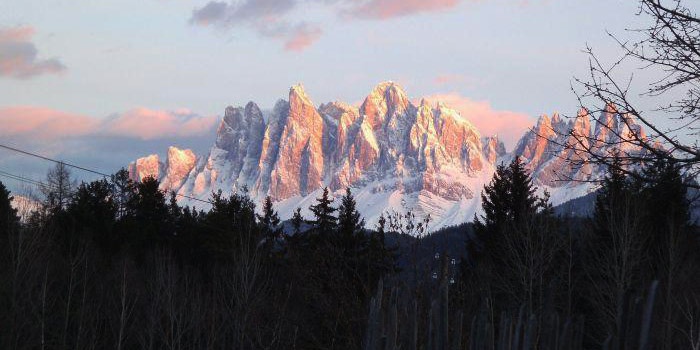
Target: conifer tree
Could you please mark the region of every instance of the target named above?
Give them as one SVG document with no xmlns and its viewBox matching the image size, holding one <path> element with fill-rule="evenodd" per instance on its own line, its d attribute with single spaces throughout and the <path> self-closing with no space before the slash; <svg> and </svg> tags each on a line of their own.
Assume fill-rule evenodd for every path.
<svg viewBox="0 0 700 350">
<path fill-rule="evenodd" d="M 128 203 L 135 190 L 135 185 L 129 176 L 129 172 L 123 168 L 111 176 L 111 182 L 115 205 L 117 206 L 117 217 L 119 218 L 123 217 L 126 213 Z"/>
<path fill-rule="evenodd" d="M 10 231 L 14 229 L 19 222 L 19 218 L 17 215 L 17 210 L 13 207 L 11 203 L 14 198 L 10 196 L 10 192 L 1 181 L 0 183 L 0 233 L 5 233 Z"/>
<path fill-rule="evenodd" d="M 126 214 L 123 220 L 126 232 L 130 236 L 129 243 L 135 246 L 138 254 L 144 253 L 148 250 L 171 239 L 173 235 L 168 205 L 166 202 L 165 194 L 159 189 L 159 181 L 152 177 L 148 177 L 135 185 L 135 193 L 130 197 L 126 207 Z"/>
<path fill-rule="evenodd" d="M 607 167 L 607 173 L 603 181 L 595 201 L 594 214 L 594 227 L 597 234 L 601 238 L 606 239 L 610 238 L 612 228 L 621 218 L 618 216 L 626 214 L 629 205 L 633 204 L 632 194 L 633 196 L 632 184 L 628 179 L 625 173 L 621 169 L 620 159 L 615 157 L 613 166 Z"/>
<path fill-rule="evenodd" d="M 477 238 L 483 249 L 487 250 L 496 255 L 499 248 L 499 235 L 505 234 L 508 229 L 514 225 L 522 225 L 526 219 L 530 218 L 539 211 L 545 209 L 547 198 L 541 198 L 536 195 L 531 177 L 520 160 L 517 156 L 509 165 L 499 164 L 492 180 L 484 189 L 482 196 L 482 206 L 484 213 L 482 217 L 475 216 L 474 227 Z"/>
<path fill-rule="evenodd" d="M 592 234 L 584 250 L 584 269 L 593 283 L 591 288 L 586 292 L 586 297 L 591 306 L 593 326 L 597 331 L 618 336 L 622 330 L 620 324 L 624 314 L 624 296 L 634 289 L 647 287 L 642 267 L 647 254 L 644 250 L 644 241 L 648 228 L 644 223 L 643 208 L 639 186 L 628 178 L 621 166 L 620 160 L 616 157 L 613 165 L 609 166 L 596 198 L 592 221 Z"/>
<path fill-rule="evenodd" d="M 475 274 L 485 288 L 489 289 L 496 308 L 500 310 L 508 310 L 525 305 L 529 313 L 541 307 L 545 287 L 544 280 L 549 282 L 556 266 L 552 261 L 557 256 L 558 236 L 552 227 L 552 210 L 548 203 L 548 196 L 540 197 L 535 194 L 536 189 L 530 176 L 519 158 L 515 158 L 509 165 L 499 165 L 493 179 L 484 189 L 482 196 L 483 217 L 475 217 L 474 226 L 475 237 L 469 240 L 467 245 L 469 261 L 464 261 L 463 269 L 464 277 Z"/>
<path fill-rule="evenodd" d="M 301 229 L 304 222 L 305 221 L 301 214 L 301 208 L 297 208 L 294 212 L 291 221 L 294 231 L 295 236 L 301 233 Z"/>
<path fill-rule="evenodd" d="M 640 197 L 643 207 L 645 232 L 644 243 L 644 254 L 647 258 L 641 275 L 649 277 L 641 283 L 649 283 L 653 278 L 660 281 L 660 297 L 659 318 L 664 320 L 660 333 L 663 344 L 670 344 L 679 337 L 674 325 L 682 323 L 683 314 L 688 311 L 677 302 L 697 293 L 697 286 L 691 282 L 697 274 L 698 247 L 694 229 L 690 224 L 690 202 L 687 197 L 687 187 L 681 174 L 681 167 L 665 159 L 660 159 L 644 168 L 642 176 L 646 181 L 638 185 L 641 189 Z"/>
<path fill-rule="evenodd" d="M 347 243 L 352 243 L 352 241 L 358 241 L 357 236 L 363 234 L 364 224 L 365 222 L 356 208 L 356 202 L 349 187 L 347 187 L 345 195 L 341 199 L 341 203 L 337 210 L 338 212 L 338 230 L 343 240 Z"/>
<path fill-rule="evenodd" d="M 256 214 L 256 216 L 266 235 L 270 237 L 277 237 L 281 232 L 279 227 L 280 221 L 278 214 L 274 209 L 272 201 L 270 196 L 266 196 L 262 209 L 262 215 Z"/>
<path fill-rule="evenodd" d="M 116 222 L 116 214 L 117 210 L 116 205 L 113 200 L 112 186 L 105 180 L 100 180 L 88 183 L 83 183 L 79 185 L 67 208 L 67 213 L 73 223 L 73 225 L 81 236 L 90 235 L 103 252 L 112 251 L 118 246 L 117 238 L 113 234 L 114 226 Z"/>
<path fill-rule="evenodd" d="M 337 209 L 337 208 L 332 207 L 333 199 L 329 199 L 329 191 L 326 186 L 321 197 L 317 198 L 317 202 L 315 205 L 311 205 L 309 209 L 314 215 L 315 219 L 312 223 L 316 231 L 322 234 L 329 234 L 336 229 L 337 223 L 337 217 L 333 216 Z"/>
<path fill-rule="evenodd" d="M 212 195 L 212 209 L 204 215 L 203 222 L 206 229 L 207 229 L 205 247 L 219 256 L 226 259 L 230 258 L 243 247 L 255 247 L 260 241 L 261 237 L 259 228 L 256 223 L 255 218 L 255 205 L 250 199 L 245 192 L 241 193 L 235 193 L 225 198 L 220 190 Z"/>
</svg>

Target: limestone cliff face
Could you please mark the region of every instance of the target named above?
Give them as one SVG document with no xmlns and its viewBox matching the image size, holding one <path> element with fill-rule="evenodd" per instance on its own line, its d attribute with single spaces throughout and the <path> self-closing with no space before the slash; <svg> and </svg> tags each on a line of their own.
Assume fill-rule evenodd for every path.
<svg viewBox="0 0 700 350">
<path fill-rule="evenodd" d="M 482 143 L 483 147 L 482 149 L 484 156 L 489 163 L 494 164 L 498 161 L 498 159 L 506 154 L 506 150 L 503 142 L 499 140 L 497 136 L 487 136 L 482 138 Z"/>
<path fill-rule="evenodd" d="M 190 151 L 170 147 L 165 163 L 156 154 L 139 159 L 129 165 L 132 179 L 139 181 L 150 175 L 161 181 L 161 188 L 205 200 L 218 191 L 228 194 L 247 188 L 255 202 L 269 195 L 276 201 L 282 217 L 287 218 L 296 207 L 307 208 L 324 186 L 338 193 L 350 186 L 356 194 L 360 210 L 371 224 L 385 210 L 410 210 L 419 215 L 430 215 L 438 227 L 471 220 L 479 205 L 479 193 L 490 180 L 497 164 L 516 156 L 524 161 L 537 185 L 546 185 L 551 191 L 566 187 L 563 191 L 602 174 L 587 162 L 588 155 L 567 150 L 564 145 L 582 140 L 602 152 L 611 152 L 609 145 L 617 137 L 644 137 L 643 130 L 632 120 L 609 106 L 595 120 L 595 129 L 591 130 L 592 119 L 589 111 L 581 110 L 575 118 L 566 120 L 557 114 L 541 116 L 531 130 L 525 132 L 512 153 L 508 153 L 497 136 L 482 136 L 466 116 L 440 102 L 433 104 L 424 99 L 414 104 L 402 88 L 392 81 L 377 85 L 358 107 L 335 101 L 316 107 L 301 85 L 292 86 L 286 100 L 279 100 L 265 118 L 259 107 L 251 101 L 244 107 L 227 107 L 217 132 L 216 140 L 206 156 L 198 157 Z M 578 166 L 571 165 L 570 159 L 578 160 Z"/>
<path fill-rule="evenodd" d="M 289 90 L 289 111 L 279 141 L 277 160 L 272 170 L 268 195 L 277 200 L 284 199 L 298 195 L 304 196 L 321 186 L 324 166 L 323 143 L 323 136 L 327 129 L 322 118 L 311 101 L 306 95 L 301 85 L 296 85 Z"/>
<path fill-rule="evenodd" d="M 166 163 L 161 162 L 159 156 L 155 154 L 146 157 L 140 158 L 129 164 L 129 176 L 134 181 L 141 181 L 148 177 L 152 177 L 160 181 L 160 185 L 161 189 L 169 191 L 179 189 L 188 177 L 196 162 L 196 155 L 190 150 L 181 150 L 172 146 L 168 148 Z"/>
<path fill-rule="evenodd" d="M 160 162 L 159 156 L 157 154 L 153 154 L 148 156 L 140 158 L 135 161 L 130 163 L 128 167 L 129 177 L 134 181 L 141 181 L 148 177 L 152 177 L 156 179 L 160 179 L 163 172 L 164 164 Z"/>
<path fill-rule="evenodd" d="M 512 155 L 521 157 L 537 184 L 553 187 L 569 186 L 599 179 L 603 176 L 606 170 L 594 165 L 590 162 L 591 155 L 581 150 L 591 149 L 594 154 L 610 154 L 621 151 L 630 153 L 643 152 L 641 148 L 632 146 L 627 143 L 620 144 L 621 139 L 632 139 L 636 137 L 646 137 L 642 128 L 627 115 L 619 114 L 613 105 L 607 105 L 595 121 L 595 128 L 591 131 L 591 113 L 585 109 L 580 109 L 575 117 L 567 122 L 561 119 L 557 113 L 551 119 L 544 115 L 539 118 L 536 125 L 521 138 Z"/>
<path fill-rule="evenodd" d="M 171 146 L 168 151 L 167 161 L 165 165 L 166 169 L 165 177 L 161 181 L 161 187 L 171 190 L 176 190 L 180 188 L 189 175 L 190 172 L 194 167 L 196 163 L 196 155 L 190 150 L 181 150 L 175 147 Z"/>
</svg>

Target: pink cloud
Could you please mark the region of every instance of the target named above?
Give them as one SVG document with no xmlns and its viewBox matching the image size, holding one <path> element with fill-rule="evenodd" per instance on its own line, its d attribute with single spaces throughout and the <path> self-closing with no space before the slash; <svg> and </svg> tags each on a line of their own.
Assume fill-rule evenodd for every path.
<svg viewBox="0 0 700 350">
<path fill-rule="evenodd" d="M 444 10 L 456 6 L 461 0 L 369 0 L 361 5 L 350 10 L 349 14 L 354 17 L 370 19 L 386 19 L 403 16 L 424 12 L 431 12 Z"/>
<path fill-rule="evenodd" d="M 0 77 L 7 77 L 21 79 L 25 79 L 46 73 L 59 73 L 66 69 L 62 62 L 55 58 L 47 59 L 39 59 L 37 47 L 30 41 L 35 31 L 32 27 L 16 27 L 14 28 L 0 28 Z"/>
<path fill-rule="evenodd" d="M 13 106 L 11 107 L 0 107 L 0 124 L 3 126 L 0 129 L 0 136 L 8 137 L 13 136 L 24 136 L 35 137 L 47 140 L 86 135 L 97 130 L 99 124 L 99 120 L 87 116 L 67 113 L 42 107 L 26 106 Z"/>
<path fill-rule="evenodd" d="M 17 41 L 26 41 L 30 40 L 33 35 L 35 31 L 33 27 L 23 26 L 24 27 L 19 27 L 0 29 L 0 42 Z"/>
<path fill-rule="evenodd" d="M 317 27 L 310 27 L 303 26 L 291 33 L 287 40 L 285 44 L 285 50 L 290 51 L 294 51 L 298 52 L 303 50 L 313 44 L 317 40 L 319 39 L 322 33 L 321 29 Z"/>
<path fill-rule="evenodd" d="M 189 113 L 182 113 L 148 109 L 146 108 L 136 108 L 132 110 L 114 117 L 104 123 L 103 128 L 103 132 L 113 135 L 139 138 L 145 140 L 149 140 L 175 136 L 185 137 L 202 135 L 212 130 L 217 120 L 217 116 L 206 117 L 202 117 Z"/>
<path fill-rule="evenodd" d="M 27 106 L 13 106 L 9 107 L 0 107 L 0 137 L 23 137 L 35 139 L 42 141 L 51 141 L 74 137 L 94 135 L 120 136 L 150 140 L 171 137 L 189 137 L 205 135 L 213 130 L 217 120 L 217 116 L 203 117 L 184 109 L 173 112 L 147 109 L 148 108 L 136 108 L 125 113 L 114 115 L 106 119 L 89 116 L 68 113 L 43 107 Z"/>
<path fill-rule="evenodd" d="M 523 113 L 499 110 L 494 110 L 488 101 L 474 101 L 455 93 L 437 94 L 425 97 L 432 103 L 442 102 L 459 112 L 461 116 L 470 121 L 481 132 L 482 136 L 498 135 L 501 140 L 510 148 L 514 146 L 517 141 L 528 128 L 532 126 L 534 119 Z"/>
</svg>

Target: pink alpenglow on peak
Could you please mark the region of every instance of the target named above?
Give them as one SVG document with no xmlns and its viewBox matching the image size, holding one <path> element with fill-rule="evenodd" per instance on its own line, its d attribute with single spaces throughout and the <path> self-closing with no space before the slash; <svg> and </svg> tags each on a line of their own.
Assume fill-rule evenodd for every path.
<svg viewBox="0 0 700 350">
<path fill-rule="evenodd" d="M 158 154 L 153 154 L 146 157 L 140 158 L 135 161 L 130 163 L 128 169 L 129 173 L 129 177 L 134 181 L 142 181 L 149 177 L 160 180 L 162 173 L 163 175 L 164 164 L 160 160 Z"/>
<path fill-rule="evenodd" d="M 504 110 L 498 110 L 493 108 L 488 102 L 481 101 L 475 101 L 455 93 L 448 94 L 438 94 L 425 97 L 433 103 L 442 102 L 458 112 L 463 117 L 470 121 L 476 128 L 486 135 L 493 135 L 498 134 L 500 138 L 508 147 L 512 147 L 521 135 L 525 131 L 533 124 L 533 118 L 525 114 Z"/>
<path fill-rule="evenodd" d="M 582 157 L 558 147 L 569 134 L 591 135 L 589 114 L 584 112 L 568 122 L 558 114 L 541 116 L 534 127 L 528 131 L 529 124 L 519 131 L 522 136 L 514 151 L 507 153 L 500 131 L 497 136 L 483 136 L 479 125 L 487 115 L 497 120 L 513 116 L 516 124 L 530 119 L 517 113 L 492 111 L 488 104 L 472 102 L 460 97 L 454 101 L 470 104 L 465 113 L 446 99 L 410 99 L 400 85 L 385 81 L 374 88 L 359 108 L 342 102 L 329 102 L 316 107 L 301 84 L 291 87 L 287 99 L 279 100 L 265 119 L 256 103 L 250 102 L 244 107 L 227 107 L 217 130 L 216 139 L 208 154 L 198 157 L 193 152 L 170 147 L 167 160 L 164 164 L 154 155 L 134 161 L 128 169 L 136 181 L 151 175 L 161 180 L 161 188 L 207 201 L 212 192 L 222 191 L 228 194 L 246 189 L 253 200 L 259 202 L 271 195 L 282 218 L 287 219 L 297 207 L 303 208 L 302 214 L 309 217 L 307 210 L 324 187 L 329 187 L 334 195 L 340 195 L 349 186 L 358 200 L 358 209 L 371 226 L 387 210 L 412 211 L 419 216 L 431 215 L 433 228 L 457 224 L 471 220 L 480 206 L 480 192 L 491 179 L 496 166 L 517 156 L 525 162 L 536 183 L 551 193 L 554 205 L 592 190 L 590 183 L 562 182 L 558 175 L 585 180 L 602 176 L 599 168 L 568 166 L 563 157 Z M 202 205 L 183 197 L 183 203 Z"/>
</svg>

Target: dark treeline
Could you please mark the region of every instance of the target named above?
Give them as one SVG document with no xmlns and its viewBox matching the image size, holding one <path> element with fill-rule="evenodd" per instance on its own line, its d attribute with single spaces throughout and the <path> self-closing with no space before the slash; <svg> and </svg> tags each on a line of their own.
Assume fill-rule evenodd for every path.
<svg viewBox="0 0 700 350">
<path fill-rule="evenodd" d="M 110 179 L 75 185 L 66 167 L 59 164 L 49 175 L 43 191 L 46 199 L 39 209 L 20 220 L 10 203 L 12 198 L 4 185 L 0 185 L 1 268 L 0 299 L 0 345 L 8 349 L 188 349 L 192 348 L 291 349 L 360 348 L 365 329 L 366 305 L 380 277 L 395 270 L 395 252 L 385 247 L 383 234 L 366 231 L 350 191 L 334 203 L 326 191 L 311 209 L 315 216 L 299 222 L 304 229 L 291 236 L 281 233 L 279 219 L 269 199 L 264 203 L 260 215 L 256 215 L 255 204 L 243 193 L 227 197 L 213 193 L 211 209 L 206 212 L 179 206 L 174 195 L 169 196 L 158 189 L 158 182 L 150 178 L 138 183 L 131 182 L 123 170 Z"/>
<path fill-rule="evenodd" d="M 285 231 L 269 197 L 259 211 L 244 192 L 228 196 L 213 194 L 208 212 L 178 205 L 175 195 L 163 193 L 152 178 L 134 184 L 122 170 L 109 179 L 75 185 L 64 165 L 49 171 L 43 205 L 20 220 L 5 187 L 0 185 L 1 268 L 0 310 L 1 346 L 9 349 L 168 348 L 313 349 L 561 349 L 594 348 L 625 349 L 650 348 L 664 349 L 697 348 L 700 337 L 700 266 L 696 226 L 689 221 L 689 202 L 679 168 L 663 161 L 642 170 L 653 182 L 639 182 L 612 168 L 598 193 L 593 216 L 589 219 L 556 217 L 547 197 L 538 195 L 524 167 L 518 160 L 500 167 L 483 193 L 483 214 L 472 223 L 429 233 L 429 220 L 407 214 L 386 214 L 372 230 L 366 229 L 350 190 L 333 200 L 327 189 L 310 209 L 314 217 L 303 218 L 298 210 Z"/>
</svg>

